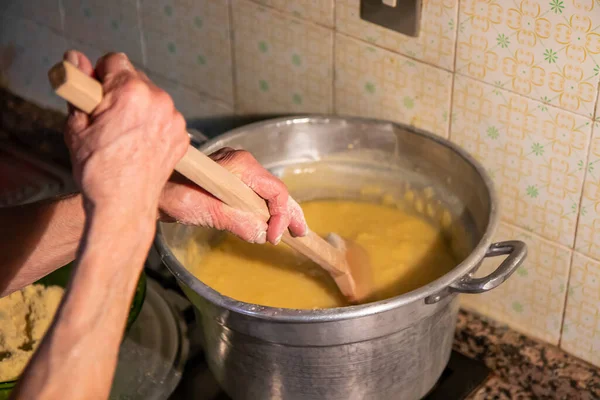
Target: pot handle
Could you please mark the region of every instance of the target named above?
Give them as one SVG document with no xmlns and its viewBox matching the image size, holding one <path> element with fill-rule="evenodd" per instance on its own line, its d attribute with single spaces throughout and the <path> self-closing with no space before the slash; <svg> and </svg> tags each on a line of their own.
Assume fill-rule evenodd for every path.
<svg viewBox="0 0 600 400">
<path fill-rule="evenodd" d="M 458 281 L 449 286 L 453 292 L 474 294 L 488 291 L 497 287 L 509 278 L 523 262 L 527 254 L 527 247 L 524 242 L 516 240 L 493 243 L 486 252 L 485 258 L 505 255 L 509 256 L 502 262 L 498 268 L 486 276 L 479 278 L 472 278 L 469 273 Z"/>
<path fill-rule="evenodd" d="M 495 270 L 486 276 L 479 278 L 471 277 L 472 271 L 440 292 L 430 296 L 425 299 L 426 304 L 432 304 L 437 302 L 451 293 L 460 293 L 475 294 L 485 292 L 495 288 L 508 279 L 524 261 L 527 255 L 527 246 L 525 242 L 514 240 L 494 243 L 489 247 L 484 258 L 509 255 Z"/>
<path fill-rule="evenodd" d="M 187 131 L 188 135 L 190 138 L 190 143 L 193 147 L 198 148 L 210 139 L 204 134 L 196 129 L 188 128 Z"/>
</svg>

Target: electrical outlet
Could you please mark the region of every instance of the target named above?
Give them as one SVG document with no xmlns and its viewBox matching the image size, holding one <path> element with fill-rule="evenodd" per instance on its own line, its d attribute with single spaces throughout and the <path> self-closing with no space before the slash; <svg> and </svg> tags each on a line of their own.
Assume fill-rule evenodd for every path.
<svg viewBox="0 0 600 400">
<path fill-rule="evenodd" d="M 362 19 L 402 34 L 414 37 L 418 36 L 419 32 L 422 6 L 422 0 L 361 0 L 360 9 L 360 16 Z"/>
</svg>

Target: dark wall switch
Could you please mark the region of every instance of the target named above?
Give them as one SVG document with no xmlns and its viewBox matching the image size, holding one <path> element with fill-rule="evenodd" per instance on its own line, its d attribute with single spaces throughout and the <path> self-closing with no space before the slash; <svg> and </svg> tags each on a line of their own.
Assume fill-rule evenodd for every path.
<svg viewBox="0 0 600 400">
<path fill-rule="evenodd" d="M 361 0 L 360 11 L 360 17 L 365 20 L 405 35 L 416 37 L 419 33 L 422 4 L 422 0 Z"/>
</svg>

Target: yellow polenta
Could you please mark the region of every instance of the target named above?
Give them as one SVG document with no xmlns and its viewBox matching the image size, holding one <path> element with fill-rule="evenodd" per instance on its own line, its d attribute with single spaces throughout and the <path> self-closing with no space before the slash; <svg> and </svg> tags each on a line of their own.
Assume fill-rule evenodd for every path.
<svg viewBox="0 0 600 400">
<path fill-rule="evenodd" d="M 367 251 L 371 259 L 373 280 L 376 294 L 372 300 L 379 300 L 399 295 L 420 287 L 442 276 L 456 265 L 456 261 L 440 230 L 416 214 L 403 211 L 397 207 L 357 201 L 323 200 L 306 202 L 302 206 L 310 229 L 323 236 L 331 231 L 353 240 Z M 227 233 L 224 239 L 207 252 L 199 250 L 198 244 L 192 242 L 188 249 L 188 264 L 192 272 L 202 281 L 222 294 L 245 302 L 268 306 L 301 309 L 326 308 L 348 305 L 331 278 L 315 264 L 298 255 L 285 245 L 259 245 L 246 243 Z"/>
</svg>

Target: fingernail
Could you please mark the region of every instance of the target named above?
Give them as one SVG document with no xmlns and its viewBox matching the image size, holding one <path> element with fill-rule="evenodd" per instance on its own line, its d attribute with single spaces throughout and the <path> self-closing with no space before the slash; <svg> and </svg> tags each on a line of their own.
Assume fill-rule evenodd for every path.
<svg viewBox="0 0 600 400">
<path fill-rule="evenodd" d="M 300 236 L 303 237 L 307 235 L 308 233 L 308 227 L 305 223 L 304 228 L 304 229 Z"/>
<path fill-rule="evenodd" d="M 131 71 L 136 69 L 135 68 L 131 63 L 131 62 L 126 53 L 120 52 L 115 55 L 119 58 L 121 66 L 126 69 Z"/>
<path fill-rule="evenodd" d="M 306 224 L 303 226 L 303 230 L 298 233 L 294 232 L 290 230 L 290 233 L 292 237 L 303 237 L 307 235 L 308 233 L 308 227 Z"/>
<path fill-rule="evenodd" d="M 257 236 L 254 242 L 257 244 L 265 244 L 266 242 L 267 232 L 265 231 L 261 231 Z"/>
<path fill-rule="evenodd" d="M 113 55 L 117 57 L 123 62 L 125 62 L 125 61 L 129 62 L 129 59 L 126 53 L 122 52 L 118 52 Z"/>
<path fill-rule="evenodd" d="M 281 234 L 275 239 L 274 244 L 277 245 L 281 242 L 282 236 L 282 234 Z"/>
<path fill-rule="evenodd" d="M 76 67 L 80 66 L 79 65 L 79 59 L 76 52 L 71 50 L 70 50 L 66 52 L 64 56 L 64 59 L 72 64 Z"/>
</svg>

